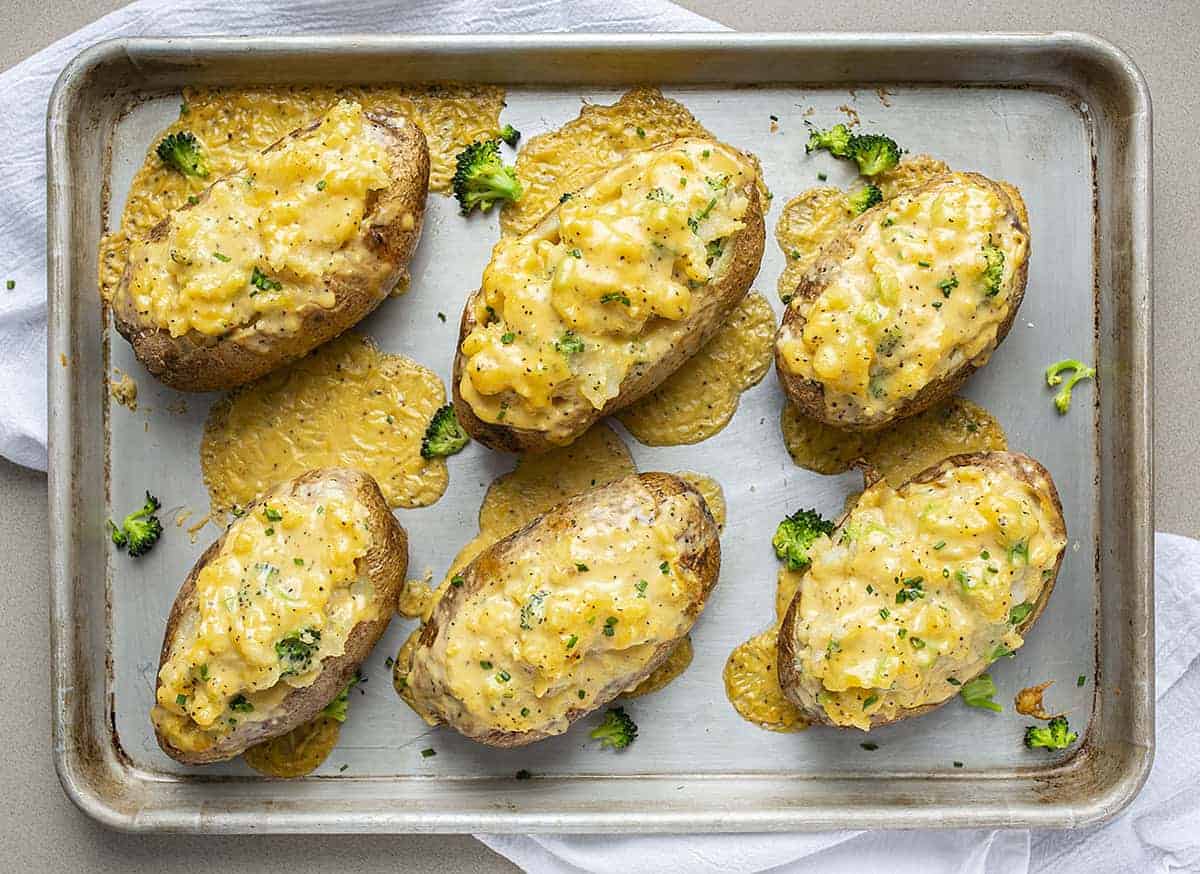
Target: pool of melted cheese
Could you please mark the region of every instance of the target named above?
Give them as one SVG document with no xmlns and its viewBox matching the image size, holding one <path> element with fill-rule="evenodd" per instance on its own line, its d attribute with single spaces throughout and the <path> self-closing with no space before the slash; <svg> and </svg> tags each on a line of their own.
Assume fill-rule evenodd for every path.
<svg viewBox="0 0 1200 874">
<path fill-rule="evenodd" d="M 277 496 L 232 523 L 221 547 L 195 578 L 194 608 L 184 611 L 174 634 L 169 657 L 161 668 L 152 722 L 175 746 L 184 750 L 204 750 L 244 721 L 270 719 L 290 690 L 314 683 L 323 659 L 342 655 L 350 632 L 358 623 L 376 618 L 373 589 L 357 565 L 370 548 L 369 515 L 366 507 L 336 486 L 324 486 L 308 496 Z"/>
<path fill-rule="evenodd" d="M 881 481 L 865 491 L 833 537 L 821 537 L 810 550 L 811 563 L 800 591 L 796 624 L 796 665 L 805 678 L 799 692 L 808 705 L 821 708 L 835 724 L 868 729 L 873 716 L 890 720 L 903 710 L 942 701 L 957 693 L 960 685 L 999 657 L 1020 647 L 1024 642 L 1009 619 L 1012 607 L 1035 604 L 1066 543 L 1053 502 L 1008 470 L 966 465 L 947 470 L 931 483 L 908 483 L 898 490 Z"/>
<path fill-rule="evenodd" d="M 315 128 L 268 151 L 252 154 L 234 174 L 216 181 L 197 202 L 175 213 L 166 234 L 132 244 L 130 256 L 132 267 L 123 305 L 138 313 L 142 320 L 167 330 L 174 338 L 192 332 L 219 337 L 254 323 L 257 329 L 296 330 L 307 309 L 334 307 L 336 297 L 324 280 L 326 274 L 338 272 L 350 256 L 343 246 L 362 232 L 369 194 L 390 185 L 390 155 L 382 138 L 373 130 L 360 104 L 342 101 L 329 109 Z"/>
<path fill-rule="evenodd" d="M 368 339 L 350 332 L 314 351 L 299 361 L 217 401 L 209 413 L 201 445 L 201 469 L 214 511 L 221 512 L 247 503 L 278 482 L 315 468 L 348 466 L 374 476 L 391 507 L 429 506 L 440 498 L 449 483 L 445 459 L 424 459 L 420 453 L 421 439 L 435 411 L 445 403 L 445 390 L 439 378 L 431 371 L 402 356 L 382 353 Z"/>
<path fill-rule="evenodd" d="M 780 332 L 777 346 L 782 362 L 794 373 L 822 385 L 829 415 L 884 416 L 929 384 L 966 362 L 982 363 L 1009 313 L 1015 278 L 1028 253 L 1028 237 L 1012 225 L 1013 203 L 992 188 L 965 174 L 950 174 L 924 191 L 902 193 L 868 212 L 855 223 L 851 249 L 838 263 L 828 284 L 815 299 L 794 298 L 789 304 L 805 315 L 802 327 L 787 322 Z M 999 252 L 1001 276 L 997 289 L 989 289 L 985 277 L 992 253 Z"/>
<path fill-rule="evenodd" d="M 421 128 L 429 144 L 431 163 L 430 190 L 448 193 L 457 153 L 473 140 L 496 135 L 505 92 L 501 86 L 458 83 L 416 83 L 338 88 L 316 86 L 185 89 L 179 118 L 155 138 L 131 186 L 118 230 L 103 237 L 100 252 L 99 276 L 102 298 L 110 301 L 127 263 L 132 242 L 140 240 L 169 213 L 188 204 L 188 197 L 198 197 L 213 181 L 233 173 L 279 139 L 317 117 L 340 100 L 354 101 L 367 111 L 390 111 L 409 118 Z M 164 136 L 183 131 L 192 132 L 202 144 L 210 175 L 203 179 L 186 176 L 165 166 L 154 150 Z"/>
<path fill-rule="evenodd" d="M 720 265 L 722 241 L 741 230 L 749 201 L 743 191 L 756 172 L 742 154 L 710 140 L 688 139 L 666 149 L 640 151 L 559 205 L 554 219 L 521 236 L 504 238 L 496 245 L 474 302 L 476 326 L 462 343 L 463 364 L 460 391 L 475 413 L 486 421 L 545 429 L 567 407 L 586 404 L 598 410 L 619 393 L 622 381 L 635 365 L 667 355 L 674 341 L 673 324 L 690 317 Z"/>
<path fill-rule="evenodd" d="M 336 746 L 340 736 L 341 724 L 337 719 L 323 715 L 298 726 L 289 732 L 267 740 L 248 749 L 242 755 L 243 760 L 256 771 L 267 776 L 282 778 L 297 778 L 311 773 L 325 761 Z"/>
</svg>

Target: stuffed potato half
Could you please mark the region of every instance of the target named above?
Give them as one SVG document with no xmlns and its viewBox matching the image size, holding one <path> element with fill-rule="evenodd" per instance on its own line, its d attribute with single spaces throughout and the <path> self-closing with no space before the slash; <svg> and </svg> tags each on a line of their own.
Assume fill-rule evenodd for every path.
<svg viewBox="0 0 1200 874">
<path fill-rule="evenodd" d="M 755 165 L 748 157 L 726 145 L 706 139 L 680 139 L 638 153 L 568 197 L 529 232 L 497 243 L 479 289 L 469 297 L 463 313 L 452 382 L 457 416 L 472 436 L 491 448 L 513 451 L 538 451 L 570 443 L 599 418 L 631 404 L 655 388 L 713 337 L 748 290 L 760 266 L 764 243 L 764 226 Z"/>
<path fill-rule="evenodd" d="M 778 639 L 779 682 L 786 695 L 813 722 L 864 729 L 919 715 L 940 706 L 995 660 L 1016 650 L 1047 604 L 1063 557 L 1067 536 L 1058 494 L 1048 472 L 1036 461 L 1019 453 L 989 452 L 952 456 L 893 490 L 883 479 L 868 487 L 830 535 L 817 540 L 810 553 L 811 562 L 785 615 Z"/>
<path fill-rule="evenodd" d="M 312 720 L 344 689 L 389 624 L 404 582 L 408 556 L 406 532 L 394 519 L 374 479 L 350 469 L 313 470 L 280 485 L 249 506 L 203 554 L 186 579 L 171 608 L 162 647 L 152 719 L 160 747 L 174 759 L 191 765 L 232 759 L 248 747 Z"/>
<path fill-rule="evenodd" d="M 429 180 L 429 153 L 423 132 L 405 117 L 365 111 L 358 103 L 341 101 L 320 118 L 285 137 L 163 219 L 130 252 L 129 261 L 111 302 L 115 324 L 146 368 L 167 385 L 187 392 L 225 389 L 244 384 L 298 358 L 356 324 L 384 300 L 404 278 L 421 231 Z"/>
<path fill-rule="evenodd" d="M 1025 293 L 1030 245 L 1027 211 L 1017 188 L 974 173 L 948 173 L 867 210 L 839 237 L 828 243 L 792 295 L 776 339 L 776 369 L 787 395 L 805 415 L 845 429 L 870 431 L 923 411 L 952 395 L 974 371 L 983 366 L 1008 332 Z"/>
<path fill-rule="evenodd" d="M 677 476 L 647 473 L 621 479 L 561 504 L 483 552 L 446 585 L 413 650 L 406 680 L 414 708 L 431 724 L 445 723 L 473 740 L 495 747 L 517 747 L 565 732 L 574 721 L 641 682 L 664 661 L 700 615 L 720 572 L 720 548 L 717 526 L 701 494 Z"/>
</svg>

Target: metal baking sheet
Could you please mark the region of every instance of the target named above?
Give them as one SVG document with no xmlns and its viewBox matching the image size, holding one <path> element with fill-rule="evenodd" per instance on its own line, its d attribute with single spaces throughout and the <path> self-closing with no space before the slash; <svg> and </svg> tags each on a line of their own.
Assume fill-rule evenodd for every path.
<svg viewBox="0 0 1200 874">
<path fill-rule="evenodd" d="M 104 43 L 83 53 L 62 74 L 49 109 L 50 467 L 54 735 L 57 768 L 67 793 L 86 813 L 118 829 L 212 832 L 403 831 L 752 831 L 848 827 L 1073 826 L 1108 818 L 1133 798 L 1150 768 L 1153 740 L 1150 376 L 1150 107 L 1145 85 L 1133 64 L 1114 47 L 1086 35 L 722 34 L 710 35 L 136 39 Z M 179 582 L 216 530 L 208 527 L 194 546 L 174 527 L 156 550 L 136 564 L 112 553 L 103 526 L 112 509 L 136 505 L 146 486 L 200 516 L 208 508 L 197 457 L 202 425 L 213 396 L 188 396 L 185 413 L 167 412 L 179 399 L 138 367 L 127 344 L 104 328 L 95 281 L 98 235 L 117 224 L 129 183 L 155 133 L 174 117 L 185 84 L 354 83 L 433 79 L 500 82 L 510 87 L 504 117 L 529 137 L 575 118 L 582 98 L 608 103 L 634 83 L 654 83 L 682 102 L 719 137 L 758 154 L 774 197 L 768 222 L 823 169 L 835 184 L 850 181 L 846 168 L 803 157 L 805 110 L 816 123 L 840 121 L 842 104 L 912 148 L 1017 184 L 1028 199 L 1033 238 L 1028 293 L 1011 336 L 965 392 L 999 417 L 1013 445 L 1045 462 L 1060 486 L 1071 536 L 1063 571 L 1049 608 L 1018 657 L 993 666 L 1006 714 L 998 716 L 952 703 L 933 714 L 874 731 L 877 751 L 864 751 L 857 731 L 771 734 L 742 721 L 725 699 L 720 671 L 733 646 L 770 624 L 777 562 L 765 544 L 780 517 L 803 503 L 834 514 L 857 479 L 810 474 L 790 462 L 779 435 L 780 390 L 773 373 L 745 395 L 730 427 L 701 445 L 655 449 L 627 440 L 641 469 L 706 471 L 723 483 L 729 507 L 721 582 L 694 634 L 695 662 L 670 688 L 631 704 L 641 730 L 636 745 L 621 755 L 597 750 L 580 730 L 513 752 L 478 747 L 448 730 L 430 730 L 394 696 L 385 663 L 412 626 L 399 618 L 365 666 L 368 682 L 333 754 L 312 777 L 293 781 L 264 780 L 238 762 L 204 768 L 180 767 L 157 750 L 147 716 L 164 619 Z M 437 322 L 437 310 L 454 313 L 478 281 L 497 233 L 496 218 L 463 222 L 450 199 L 433 196 L 408 295 L 386 304 L 361 327 L 386 350 L 404 352 L 448 378 L 457 321 Z M 513 461 L 475 445 L 450 461 L 450 487 L 433 507 L 396 513 L 410 533 L 412 571 L 440 574 L 470 536 L 486 485 Z M 1023 723 L 1009 703 L 1019 687 L 1056 677 L 1052 700 L 1087 731 L 1082 745 L 1059 756 L 1030 756 L 1019 743 Z M 1067 417 L 1055 416 L 1040 374 L 1047 362 L 1069 354 L 1097 360 L 1101 376 Z M 134 374 L 140 388 L 138 413 L 114 405 L 105 389 L 112 366 Z M 774 286 L 784 261 L 770 238 L 756 286 L 780 309 Z"/>
</svg>

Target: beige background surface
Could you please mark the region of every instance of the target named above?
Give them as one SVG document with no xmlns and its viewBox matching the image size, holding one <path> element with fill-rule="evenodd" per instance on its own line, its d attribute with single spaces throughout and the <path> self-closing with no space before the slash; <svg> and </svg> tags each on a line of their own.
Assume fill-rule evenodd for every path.
<svg viewBox="0 0 1200 874">
<path fill-rule="evenodd" d="M 1195 169 L 1196 131 L 1200 126 L 1200 58 L 1196 46 L 1196 4 L 1182 0 L 1134 3 L 1115 0 L 988 0 L 984 2 L 926 2 L 911 6 L 877 0 L 830 4 L 791 0 L 687 0 L 682 4 L 739 30 L 1082 30 L 1102 36 L 1128 50 L 1147 77 L 1154 102 L 1155 178 L 1156 515 L 1158 529 L 1200 537 L 1200 472 L 1195 465 L 1195 422 L 1200 419 L 1196 378 L 1200 371 L 1196 297 L 1200 190 Z M 0 682 L 0 736 L 7 744 L 0 804 L 0 868 L 24 872 L 79 871 L 145 872 L 203 870 L 231 874 L 244 871 L 437 872 L 516 870 L 468 836 L 233 838 L 146 837 L 110 833 L 78 813 L 62 794 L 53 770 L 49 742 L 47 553 L 43 539 L 47 512 L 45 476 L 0 461 L 0 587 L 6 602 L 0 613 L 0 638 L 6 651 L 4 680 Z M 123 4 L 120 0 L 0 0 L 0 69 L 6 69 L 37 50 Z"/>
</svg>

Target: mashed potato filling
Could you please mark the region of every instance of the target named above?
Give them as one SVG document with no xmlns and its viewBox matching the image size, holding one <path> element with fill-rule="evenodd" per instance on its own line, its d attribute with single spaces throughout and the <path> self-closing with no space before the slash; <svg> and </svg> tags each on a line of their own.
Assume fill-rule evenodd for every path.
<svg viewBox="0 0 1200 874">
<path fill-rule="evenodd" d="M 291 689 L 310 685 L 320 673 L 322 659 L 344 655 L 347 638 L 357 623 L 374 619 L 375 606 L 371 584 L 361 574 L 357 564 L 370 546 L 368 508 L 339 491 L 331 489 L 308 497 L 277 496 L 231 524 L 221 548 L 196 577 L 195 607 L 184 614 L 177 628 L 169 657 L 161 668 L 152 722 L 178 749 L 203 750 L 242 722 L 268 719 Z"/>
<path fill-rule="evenodd" d="M 832 280 L 815 299 L 794 298 L 790 306 L 799 307 L 805 318 L 802 326 L 784 325 L 777 348 L 790 371 L 824 386 L 826 407 L 833 413 L 843 410 L 871 416 L 891 412 L 931 382 L 968 362 L 982 363 L 1010 309 L 1015 277 L 1028 255 L 1028 238 L 1013 225 L 1010 202 L 969 174 L 951 174 L 927 190 L 900 194 L 869 213 L 852 247 L 832 270 Z"/>
<path fill-rule="evenodd" d="M 663 642 L 683 637 L 693 619 L 688 607 L 696 602 L 700 581 L 693 571 L 678 563 L 678 545 L 690 497 L 685 494 L 665 499 L 658 508 L 646 489 L 630 488 L 620 502 L 581 508 L 569 527 L 548 524 L 528 530 L 523 547 L 474 571 L 487 575 L 487 584 L 463 598 L 453 622 L 441 629 L 432 646 L 416 649 L 406 685 L 417 693 L 416 708 L 423 713 L 420 697 L 429 690 L 445 690 L 438 698 L 442 707 L 460 708 L 453 721 L 469 732 L 545 730 L 553 734 L 567 730 L 570 711 L 589 708 L 616 678 L 640 672 Z"/>
<path fill-rule="evenodd" d="M 373 136 L 361 105 L 343 100 L 330 109 L 314 130 L 286 139 L 279 147 L 250 156 L 243 168 L 219 180 L 190 206 L 174 213 L 166 235 L 135 245 L 130 255 L 132 270 L 128 292 L 132 307 L 146 320 L 178 337 L 192 331 L 218 337 L 262 319 L 294 319 L 308 307 L 332 308 L 336 298 L 322 278 L 335 269 L 340 248 L 361 232 L 370 192 L 389 186 L 389 152 L 381 139 Z"/>
<path fill-rule="evenodd" d="M 745 226 L 741 220 L 749 206 L 744 186 L 755 178 L 755 170 L 739 152 L 708 140 L 686 139 L 667 149 L 641 151 L 588 187 L 563 199 L 555 221 L 518 237 L 503 238 L 495 247 L 474 306 L 477 326 L 464 340 L 461 391 L 478 416 L 488 421 L 527 427 L 545 419 L 545 412 L 560 401 L 581 396 L 593 409 L 600 409 L 620 391 L 621 382 L 636 363 L 655 359 L 668 340 L 656 341 L 662 327 L 689 317 L 716 272 L 724 241 Z"/>
<path fill-rule="evenodd" d="M 966 466 L 949 469 L 932 482 L 907 484 L 898 491 L 882 481 L 866 490 L 839 531 L 812 546 L 812 563 L 803 580 L 795 625 L 796 665 L 803 677 L 799 693 L 808 703 L 821 706 L 834 723 L 868 729 L 873 714 L 891 718 L 902 709 L 939 702 L 958 692 L 958 687 L 996 659 L 1015 650 L 1024 643 L 1016 628 L 1036 603 L 1066 543 L 1052 502 L 1008 470 Z"/>
</svg>

